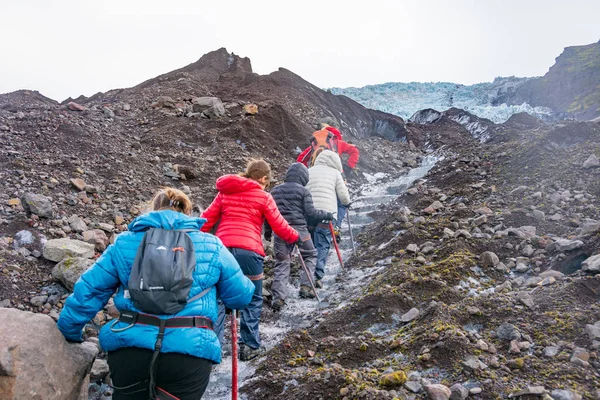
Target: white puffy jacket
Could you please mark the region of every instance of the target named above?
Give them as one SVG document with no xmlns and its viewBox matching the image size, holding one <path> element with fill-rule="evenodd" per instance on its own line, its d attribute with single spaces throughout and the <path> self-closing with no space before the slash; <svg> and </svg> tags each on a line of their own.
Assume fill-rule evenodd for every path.
<svg viewBox="0 0 600 400">
<path fill-rule="evenodd" d="M 337 197 L 343 205 L 347 205 L 351 203 L 349 192 L 342 176 L 342 164 L 339 155 L 332 151 L 328 150 L 324 150 L 318 156 L 315 161 L 315 165 L 309 169 L 309 181 L 306 186 L 311 193 L 315 208 L 323 210 L 333 213 L 335 218 L 337 218 Z"/>
</svg>

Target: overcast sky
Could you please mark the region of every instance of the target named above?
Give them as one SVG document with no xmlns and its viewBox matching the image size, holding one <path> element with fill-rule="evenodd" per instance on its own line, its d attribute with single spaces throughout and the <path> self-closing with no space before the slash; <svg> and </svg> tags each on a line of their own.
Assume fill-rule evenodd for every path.
<svg viewBox="0 0 600 400">
<path fill-rule="evenodd" d="M 468 0 L 365 0 L 306 0 L 293 2 L 281 0 L 236 1 L 166 0 L 0 0 L 0 93 L 21 89 L 35 89 L 57 100 L 129 86 L 196 61 L 205 53 L 222 47 L 251 59 L 254 71 L 264 75 L 284 66 L 320 87 L 357 86 L 394 81 L 448 81 L 468 84 L 492 80 L 497 76 L 537 76 L 545 73 L 565 46 L 588 44 L 600 40 L 600 0 L 498 0 L 492 1 Z"/>
</svg>

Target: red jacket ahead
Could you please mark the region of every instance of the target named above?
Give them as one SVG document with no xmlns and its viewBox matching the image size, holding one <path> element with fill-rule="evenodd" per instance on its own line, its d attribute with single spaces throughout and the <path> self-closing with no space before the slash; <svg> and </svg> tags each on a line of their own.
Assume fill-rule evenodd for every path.
<svg viewBox="0 0 600 400">
<path fill-rule="evenodd" d="M 286 221 L 281 215 L 271 195 L 263 190 L 261 186 L 253 180 L 235 175 L 226 175 L 219 178 L 216 182 L 216 187 L 219 193 L 208 208 L 203 212 L 202 217 L 208 220 L 200 229 L 204 232 L 209 232 L 216 223 L 221 220 L 216 233 L 226 247 L 240 248 L 252 251 L 262 256 L 265 256 L 262 240 L 262 229 L 265 218 L 276 234 L 288 243 L 293 243 L 298 240 L 298 234 Z"/>
<path fill-rule="evenodd" d="M 349 167 L 354 168 L 358 162 L 359 158 L 359 151 L 357 147 L 346 142 L 342 140 L 342 136 L 341 132 L 337 129 L 333 127 L 327 127 L 325 128 L 334 135 L 336 139 L 338 153 L 341 157 L 342 154 L 348 154 L 349 158 L 348 157 L 347 163 Z M 307 168 L 310 160 L 308 156 L 312 149 L 312 147 L 310 146 L 306 149 L 298 156 L 297 161 L 303 163 Z"/>
</svg>

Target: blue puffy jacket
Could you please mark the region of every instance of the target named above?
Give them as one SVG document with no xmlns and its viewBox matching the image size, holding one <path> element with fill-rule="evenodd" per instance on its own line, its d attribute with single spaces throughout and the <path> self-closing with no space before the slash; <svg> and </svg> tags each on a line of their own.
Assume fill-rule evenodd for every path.
<svg viewBox="0 0 600 400">
<path fill-rule="evenodd" d="M 116 290 L 115 305 L 119 310 L 137 310 L 130 299 L 124 297 L 124 290 L 127 286 L 133 262 L 146 229 L 155 228 L 183 230 L 192 229 L 197 231 L 188 233 L 194 244 L 197 263 L 193 276 L 194 282 L 189 294 L 189 299 L 212 286 L 210 292 L 202 297 L 186 305 L 184 309 L 172 316 L 160 316 L 166 318 L 177 316 L 204 316 L 216 322 L 218 313 L 217 304 L 217 293 L 227 307 L 233 309 L 241 309 L 250 302 L 255 288 L 253 283 L 244 276 L 236 260 L 217 237 L 199 231 L 206 220 L 199 218 L 193 218 L 174 211 L 165 210 L 151 212 L 135 219 L 129 226 L 129 231 L 118 235 L 114 245 L 109 246 L 96 263 L 83 274 L 75 285 L 73 294 L 69 296 L 61 313 L 58 323 L 58 328 L 68 340 L 81 341 L 83 327 L 103 308 Z M 200 328 L 167 328 L 161 352 L 170 353 L 181 353 L 207 359 L 217 363 L 221 362 L 221 348 L 214 331 Z M 110 328 L 114 322 L 111 321 L 102 328 L 99 336 L 101 348 L 109 352 L 125 347 L 137 347 L 153 350 L 159 327 L 138 324 L 121 332 L 113 332 Z M 128 325 L 117 321 L 113 329 L 123 328 Z"/>
</svg>

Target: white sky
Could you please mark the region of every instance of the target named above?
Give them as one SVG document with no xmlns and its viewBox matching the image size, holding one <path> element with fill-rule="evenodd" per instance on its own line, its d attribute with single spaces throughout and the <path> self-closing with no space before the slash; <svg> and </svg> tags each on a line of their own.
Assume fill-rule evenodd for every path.
<svg viewBox="0 0 600 400">
<path fill-rule="evenodd" d="M 21 89 L 33 89 L 57 100 L 130 86 L 193 62 L 205 53 L 222 47 L 251 59 L 254 71 L 265 74 L 284 66 L 320 87 L 361 86 L 392 81 L 449 81 L 467 84 L 491 80 L 497 76 L 543 76 L 565 46 L 588 44 L 600 40 L 600 0 L 429 0 L 309 0 L 297 1 L 275 0 L 212 0 L 0 0 L 0 93 Z"/>
</svg>

